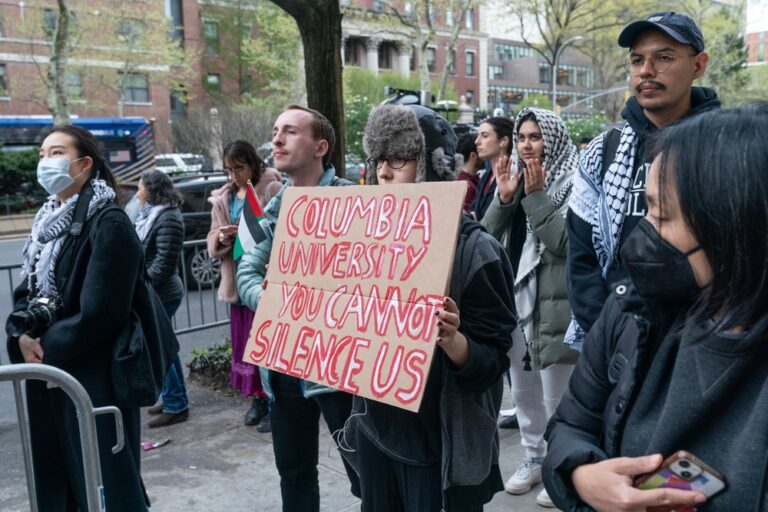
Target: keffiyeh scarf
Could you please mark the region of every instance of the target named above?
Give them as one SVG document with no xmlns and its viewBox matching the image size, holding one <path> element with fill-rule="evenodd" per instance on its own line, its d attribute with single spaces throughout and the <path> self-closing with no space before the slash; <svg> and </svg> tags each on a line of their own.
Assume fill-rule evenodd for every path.
<svg viewBox="0 0 768 512">
<path fill-rule="evenodd" d="M 544 147 L 544 157 L 543 166 L 546 171 L 544 190 L 560 213 L 565 217 L 574 179 L 578 166 L 578 153 L 568 134 L 567 129 L 562 120 L 551 111 L 535 108 L 526 108 L 519 113 L 516 119 L 513 134 L 513 148 L 517 148 L 517 138 L 521 119 L 529 113 L 533 114 L 541 130 Z M 530 221 L 526 220 L 526 235 L 515 280 L 515 301 L 519 316 L 519 324 L 527 346 L 533 341 L 533 319 L 537 294 L 537 269 L 545 247 L 532 228 Z M 520 169 L 519 155 L 513 150 L 513 169 Z"/>
<path fill-rule="evenodd" d="M 152 228 L 159 215 L 170 207 L 167 205 L 152 205 L 147 203 L 140 209 L 134 225 L 138 236 L 141 241 L 144 242 Z"/>
<path fill-rule="evenodd" d="M 65 240 L 72 222 L 79 194 L 75 194 L 62 204 L 56 195 L 50 195 L 35 217 L 30 234 L 27 238 L 23 250 L 24 260 L 21 273 L 22 279 L 29 279 L 29 288 L 30 298 L 45 297 L 54 299 L 59 297 L 59 291 L 56 286 L 55 269 L 60 253 L 63 241 Z M 95 179 L 90 182 L 94 190 L 94 194 L 89 203 L 87 215 L 88 220 L 101 207 L 114 200 L 116 193 L 103 180 Z"/>
</svg>

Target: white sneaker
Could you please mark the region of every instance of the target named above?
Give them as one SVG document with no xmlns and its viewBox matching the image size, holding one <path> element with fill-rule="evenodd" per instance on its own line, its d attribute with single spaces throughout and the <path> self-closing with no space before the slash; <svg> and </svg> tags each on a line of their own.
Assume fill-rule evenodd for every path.
<svg viewBox="0 0 768 512">
<path fill-rule="evenodd" d="M 515 495 L 519 495 L 527 493 L 532 487 L 542 481 L 541 472 L 541 464 L 537 463 L 530 459 L 526 458 L 521 461 L 514 474 L 508 480 L 505 485 L 506 492 Z"/>
<path fill-rule="evenodd" d="M 546 489 L 542 489 L 537 496 L 536 500 L 537 504 L 543 507 L 548 508 L 555 508 L 554 504 L 547 493 Z"/>
</svg>

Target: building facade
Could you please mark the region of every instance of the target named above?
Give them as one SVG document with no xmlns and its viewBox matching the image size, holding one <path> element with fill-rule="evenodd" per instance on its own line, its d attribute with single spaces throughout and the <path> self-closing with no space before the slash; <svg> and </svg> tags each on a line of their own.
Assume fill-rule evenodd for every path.
<svg viewBox="0 0 768 512">
<path fill-rule="evenodd" d="M 396 71 L 405 76 L 418 72 L 421 55 L 414 45 L 414 29 L 400 19 L 401 17 L 409 21 L 416 14 L 421 24 L 421 33 L 427 35 L 428 25 L 423 13 L 415 13 L 414 9 L 419 9 L 419 2 L 396 1 L 384 2 L 373 0 L 341 0 L 344 17 L 342 24 L 344 65 L 364 68 L 376 73 L 382 70 Z M 466 14 L 463 20 L 455 19 L 456 13 L 431 9 L 429 13 L 435 34 L 423 56 L 427 61 L 431 82 L 438 82 L 444 66 L 449 66 L 449 79 L 453 84 L 458 95 L 466 98 L 468 104 L 486 110 L 487 80 L 484 70 L 487 64 L 487 36 L 480 31 L 482 9 L 475 5 Z M 455 28 L 460 28 L 453 53 L 449 51 L 449 41 Z M 398 14 L 393 13 L 392 8 L 396 9 Z"/>
<path fill-rule="evenodd" d="M 748 0 L 746 10 L 745 42 L 747 46 L 747 65 L 764 65 L 768 60 L 768 0 Z"/>
</svg>

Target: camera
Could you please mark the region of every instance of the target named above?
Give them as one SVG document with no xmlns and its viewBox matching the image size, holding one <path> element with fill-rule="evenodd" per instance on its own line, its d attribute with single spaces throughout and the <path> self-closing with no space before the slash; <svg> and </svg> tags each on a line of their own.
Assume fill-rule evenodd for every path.
<svg viewBox="0 0 768 512">
<path fill-rule="evenodd" d="M 19 337 L 24 333 L 34 338 L 42 335 L 47 329 L 57 318 L 60 306 L 57 301 L 44 297 L 31 300 L 26 311 L 19 311 L 11 313 L 9 320 L 12 329 L 10 334 L 15 337 Z"/>
</svg>

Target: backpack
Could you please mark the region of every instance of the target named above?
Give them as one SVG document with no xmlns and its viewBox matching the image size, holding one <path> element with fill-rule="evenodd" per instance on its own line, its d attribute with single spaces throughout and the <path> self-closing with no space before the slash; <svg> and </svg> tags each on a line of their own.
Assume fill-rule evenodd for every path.
<svg viewBox="0 0 768 512">
<path fill-rule="evenodd" d="M 613 128 L 605 134 L 603 142 L 602 168 L 601 173 L 601 182 L 604 177 L 608 169 L 615 158 L 621 138 L 621 129 Z"/>
</svg>

